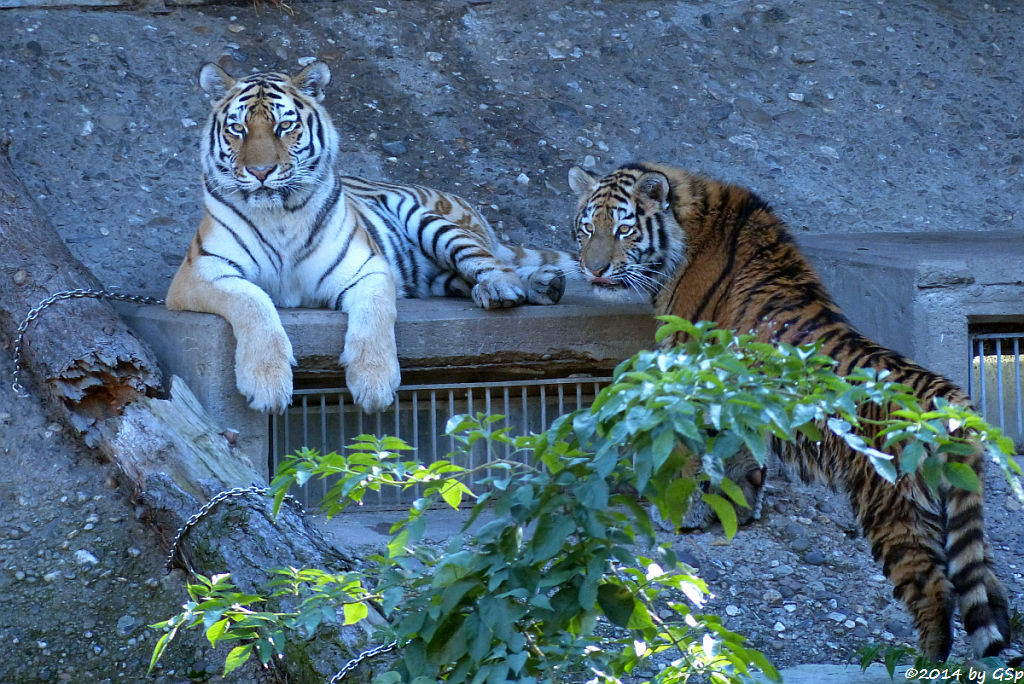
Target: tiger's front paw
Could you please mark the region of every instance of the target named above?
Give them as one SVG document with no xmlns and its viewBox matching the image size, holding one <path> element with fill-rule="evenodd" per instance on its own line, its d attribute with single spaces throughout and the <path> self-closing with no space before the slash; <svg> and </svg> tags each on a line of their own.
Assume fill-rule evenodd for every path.
<svg viewBox="0 0 1024 684">
<path fill-rule="evenodd" d="M 293 386 L 291 368 L 295 363 L 291 344 L 283 330 L 270 339 L 238 341 L 235 363 L 236 385 L 239 391 L 248 401 L 249 407 L 254 410 L 279 414 L 284 412 L 290 404 Z"/>
<path fill-rule="evenodd" d="M 346 369 L 346 384 L 355 402 L 365 413 L 375 413 L 383 410 L 393 403 L 396 391 L 400 383 L 400 372 L 394 340 L 389 342 L 380 340 L 346 340 L 345 349 L 339 361 Z"/>
<path fill-rule="evenodd" d="M 472 298 L 481 308 L 488 309 L 507 308 L 517 306 L 526 300 L 526 293 L 523 288 L 522 281 L 513 271 L 493 271 L 480 279 L 472 290 Z"/>
<path fill-rule="evenodd" d="M 545 265 L 530 274 L 527 280 L 527 301 L 532 304 L 549 305 L 557 303 L 563 296 L 566 285 L 566 279 L 561 269 L 551 265 Z"/>
</svg>

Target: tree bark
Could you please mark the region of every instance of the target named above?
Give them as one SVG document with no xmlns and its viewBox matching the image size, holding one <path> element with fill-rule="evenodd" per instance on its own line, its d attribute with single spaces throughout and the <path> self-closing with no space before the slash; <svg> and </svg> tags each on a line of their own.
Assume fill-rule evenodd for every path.
<svg viewBox="0 0 1024 684">
<path fill-rule="evenodd" d="M 119 468 L 123 485 L 144 508 L 148 520 L 168 541 L 204 503 L 221 490 L 267 484 L 260 473 L 212 421 L 181 379 L 172 378 L 165 392 L 155 357 L 106 301 L 73 298 L 50 305 L 28 328 L 22 350 L 23 384 L 44 398 L 52 412 Z M 248 496 L 221 503 L 182 538 L 181 558 L 204 576 L 228 571 L 241 591 L 253 591 L 268 579 L 265 569 L 290 565 L 339 571 L 348 566 L 345 558 L 327 544 L 300 513 L 285 505 L 277 519 L 270 516 L 269 500 Z M 0 140 L 0 338 L 13 349 L 19 325 L 34 306 L 57 291 L 82 288 L 99 289 L 100 282 L 74 257 L 15 176 L 6 152 L 10 141 Z M 299 682 L 315 676 L 327 679 L 354 654 L 371 645 L 370 634 L 385 622 L 372 608 L 367 622 L 334 630 L 304 644 L 293 644 L 282 670 Z M 380 662 L 353 675 L 367 682 Z"/>
</svg>

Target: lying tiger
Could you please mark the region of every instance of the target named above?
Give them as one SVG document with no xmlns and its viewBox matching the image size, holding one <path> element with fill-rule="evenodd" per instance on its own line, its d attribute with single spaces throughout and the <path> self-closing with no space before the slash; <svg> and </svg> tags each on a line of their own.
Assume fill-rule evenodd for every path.
<svg viewBox="0 0 1024 684">
<path fill-rule="evenodd" d="M 205 214 L 168 291 L 167 307 L 219 314 L 229 322 L 237 341 L 235 357 L 236 385 L 254 410 L 282 412 L 291 400 L 293 351 L 275 307 L 329 307 L 349 314 L 341 362 L 346 369 L 346 383 L 356 403 L 369 413 L 391 405 L 400 377 L 394 330 L 397 296 L 418 297 L 441 295 L 470 297 L 485 309 L 558 302 L 565 288 L 562 267 L 574 268 L 574 260 L 565 253 L 521 248 L 500 243 L 485 219 L 462 198 L 423 187 L 372 181 L 338 174 L 339 136 L 321 102 L 331 75 L 326 64 L 314 61 L 293 76 L 269 71 L 235 79 L 213 63 L 202 67 L 199 84 L 215 101 L 202 135 L 201 156 L 205 194 Z"/>
<path fill-rule="evenodd" d="M 911 386 L 925 405 L 939 397 L 964 405 L 970 400 L 956 385 L 858 333 L 835 305 L 782 222 L 753 192 L 662 164 L 629 164 L 599 179 L 576 167 L 570 171 L 568 184 L 579 197 L 574 226 L 583 276 L 597 291 L 612 292 L 630 289 L 650 293 L 657 313 L 674 315 L 694 321 L 705 320 L 742 332 L 752 331 L 763 340 L 801 345 L 820 341 L 823 352 L 837 360 L 842 375 L 859 366 L 891 371 L 890 380 Z M 973 647 L 979 655 L 994 655 L 1008 645 L 1010 634 L 1007 596 L 993 571 L 990 551 L 984 536 L 982 492 L 951 488 L 931 492 L 920 477 L 902 477 L 894 486 L 878 475 L 868 459 L 859 456 L 833 435 L 820 444 L 777 442 L 772 447 L 783 461 L 794 464 L 802 474 L 845 489 L 874 554 L 915 622 L 923 655 L 943 661 L 951 650 L 954 597 Z M 980 477 L 982 465 L 980 453 L 962 458 Z M 878 405 L 862 407 L 865 418 L 884 418 Z"/>
</svg>

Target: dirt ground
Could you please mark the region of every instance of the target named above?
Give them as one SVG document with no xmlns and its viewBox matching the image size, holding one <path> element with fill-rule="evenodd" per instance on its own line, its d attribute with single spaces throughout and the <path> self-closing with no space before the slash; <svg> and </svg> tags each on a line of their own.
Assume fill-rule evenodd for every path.
<svg viewBox="0 0 1024 684">
<path fill-rule="evenodd" d="M 162 297 L 201 214 L 196 136 L 210 106 L 195 81 L 201 63 L 214 60 L 236 74 L 267 68 L 294 70 L 304 58 L 319 57 L 333 69 L 326 103 L 342 133 L 345 172 L 452 189 L 473 200 L 506 238 L 535 245 L 569 247 L 567 169 L 577 163 L 601 172 L 636 158 L 672 162 L 749 185 L 770 202 L 798 233 L 864 233 L 881 230 L 1024 230 L 1022 152 L 1024 6 L 1014 3 L 784 1 L 776 2 L 632 2 L 540 0 L 532 3 L 355 0 L 344 2 L 293 2 L 291 11 L 234 4 L 152 11 L 0 9 L 0 122 L 13 140 L 11 163 L 73 251 L 109 287 Z M 17 399 L 5 387 L 0 389 L 3 460 L 0 464 L 0 642 L 8 646 L 0 665 L 0 682 L 143 682 L 155 634 L 147 625 L 171 615 L 184 598 L 178 581 L 163 575 L 164 542 L 136 520 L 134 505 L 110 485 L 110 469 L 67 438 L 34 399 Z M 677 544 L 711 580 L 718 608 L 778 664 L 845 661 L 865 641 L 909 642 L 914 638 L 906 613 L 892 599 L 842 503 L 824 491 L 777 479 L 770 485 L 766 518 L 727 543 L 715 532 L 683 537 Z M 1024 610 L 1024 534 L 1018 505 L 992 475 L 987 515 L 998 568 L 1017 610 Z M 155 681 L 215 680 L 224 660 L 198 635 L 172 647 Z M 10 351 L 0 351 L 0 378 L 11 377 Z"/>
</svg>

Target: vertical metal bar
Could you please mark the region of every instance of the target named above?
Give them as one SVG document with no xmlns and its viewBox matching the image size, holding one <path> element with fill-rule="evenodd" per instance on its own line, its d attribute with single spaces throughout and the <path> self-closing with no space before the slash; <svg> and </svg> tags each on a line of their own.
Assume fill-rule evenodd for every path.
<svg viewBox="0 0 1024 684">
<path fill-rule="evenodd" d="M 995 341 L 996 349 L 996 382 L 998 402 L 997 402 L 999 421 L 999 427 L 1005 430 L 1004 399 L 1003 393 L 1002 360 L 1002 340 L 997 337 Z"/>
<path fill-rule="evenodd" d="M 281 434 L 280 416 L 275 414 L 270 417 L 271 435 L 271 440 L 269 459 L 269 471 L 272 478 L 276 472 L 281 454 L 280 448 Z"/>
<path fill-rule="evenodd" d="M 974 336 L 969 336 L 968 343 L 969 364 L 968 371 L 968 383 L 967 390 L 968 394 L 971 398 L 972 402 L 976 404 L 974 397 L 975 397 L 975 392 L 974 388 L 975 384 L 974 379 L 974 360 L 975 340 Z"/>
<path fill-rule="evenodd" d="M 576 410 L 579 410 L 583 408 L 582 389 L 582 383 L 578 381 L 575 383 L 576 395 Z"/>
<path fill-rule="evenodd" d="M 345 453 L 345 448 L 347 444 L 346 429 L 346 422 L 347 418 L 346 414 L 345 395 L 344 391 L 339 391 L 338 396 L 339 429 L 340 453 Z"/>
<path fill-rule="evenodd" d="M 984 340 L 978 339 L 978 352 L 980 371 L 980 381 L 979 383 L 981 414 L 987 418 L 988 414 L 986 399 L 985 357 L 984 352 Z"/>
<path fill-rule="evenodd" d="M 509 388 L 507 385 L 503 387 L 503 399 L 504 427 L 510 427 L 510 422 L 511 418 L 510 413 L 510 405 Z M 510 448 L 508 444 L 504 444 L 504 456 L 507 460 L 510 456 Z"/>
<path fill-rule="evenodd" d="M 417 457 L 419 452 L 419 437 L 418 414 L 418 391 L 413 391 L 411 395 L 412 425 L 412 441 L 411 445 L 416 449 Z"/>
<path fill-rule="evenodd" d="M 301 402 L 302 446 L 308 448 L 310 444 L 309 429 L 308 402 L 308 395 L 302 395 Z"/>
<path fill-rule="evenodd" d="M 564 415 L 565 412 L 564 407 L 564 385 L 560 381 L 557 385 L 558 409 L 558 416 Z"/>
<path fill-rule="evenodd" d="M 319 395 L 320 412 L 321 442 L 320 451 L 322 455 L 330 452 L 327 442 L 327 417 L 326 392 Z M 321 500 L 326 497 L 329 481 L 325 478 L 320 480 Z"/>
<path fill-rule="evenodd" d="M 302 395 L 301 400 L 301 418 L 302 442 L 301 447 L 311 448 L 311 442 L 309 434 L 309 406 L 308 395 Z M 313 490 L 316 484 L 312 482 L 308 482 L 304 488 L 304 498 L 308 505 L 315 505 L 317 502 Z"/>
<path fill-rule="evenodd" d="M 1016 441 L 1019 443 L 1024 440 L 1024 412 L 1022 412 L 1021 360 L 1020 349 L 1019 344 L 1021 338 L 1015 337 L 1013 342 L 1014 356 L 1015 386 L 1015 402 L 1017 425 L 1017 430 Z"/>
<path fill-rule="evenodd" d="M 529 417 L 529 409 L 527 397 L 527 389 L 525 385 L 521 387 L 521 389 L 522 427 L 522 434 L 527 436 L 530 432 Z"/>
<path fill-rule="evenodd" d="M 488 417 L 491 415 L 491 387 L 488 386 L 484 388 L 484 411 Z M 485 460 L 489 461 L 488 455 L 490 454 L 491 445 L 488 444 L 484 446 L 485 452 Z M 482 474 L 481 477 L 488 477 L 492 475 L 491 469 L 489 467 L 486 474 Z"/>
<path fill-rule="evenodd" d="M 455 413 L 455 407 L 454 390 L 449 388 L 448 393 L 448 404 L 449 402 L 448 417 L 449 420 Z M 453 437 L 449 436 L 449 443 L 448 452 L 450 453 L 454 452 L 455 446 L 455 442 Z"/>
<path fill-rule="evenodd" d="M 474 444 L 474 448 L 469 449 L 466 455 L 467 465 L 466 467 L 471 469 L 476 466 L 475 459 L 475 452 L 479 450 Z M 467 414 L 472 417 L 473 415 L 473 389 L 471 387 L 467 389 Z"/>
<path fill-rule="evenodd" d="M 437 458 L 437 448 L 439 437 L 437 429 L 437 414 L 436 391 L 431 389 L 430 394 L 430 425 L 431 447 L 431 462 L 436 462 Z"/>
<path fill-rule="evenodd" d="M 290 404 L 280 417 L 283 428 L 283 442 L 282 447 L 278 452 L 278 459 L 291 453 L 293 449 L 291 435 L 291 420 L 293 408 Z M 294 486 L 292 491 L 304 506 L 309 504 L 308 498 L 304 489 Z"/>
<path fill-rule="evenodd" d="M 547 429 L 547 410 L 546 403 L 547 399 L 546 394 L 546 389 L 544 385 L 539 385 L 540 407 L 540 431 L 543 431 Z"/>
<path fill-rule="evenodd" d="M 344 390 L 337 391 L 338 409 L 338 437 L 339 441 L 338 454 L 347 455 L 346 444 L 346 415 L 345 394 Z"/>
<path fill-rule="evenodd" d="M 396 391 L 393 407 L 394 415 L 394 429 L 393 434 L 395 437 L 402 438 L 400 426 L 401 400 L 401 390 Z M 396 504 L 403 503 L 404 492 L 398 487 L 393 489 L 394 495 L 394 500 Z"/>
</svg>

